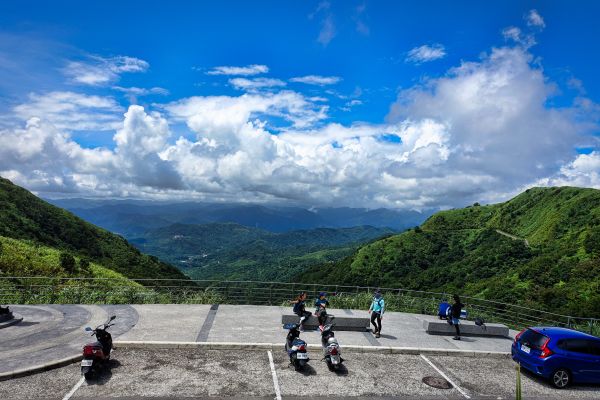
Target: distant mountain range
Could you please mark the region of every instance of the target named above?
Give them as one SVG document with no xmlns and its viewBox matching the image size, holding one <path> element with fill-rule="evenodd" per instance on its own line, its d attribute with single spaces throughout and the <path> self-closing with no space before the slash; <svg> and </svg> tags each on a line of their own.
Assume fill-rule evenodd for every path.
<svg viewBox="0 0 600 400">
<path fill-rule="evenodd" d="M 258 280 L 269 280 L 284 281 L 298 274 L 311 265 L 339 260 L 351 254 L 362 244 L 398 232 L 388 228 L 380 228 L 365 226 L 349 228 L 320 228 L 277 233 L 233 223 L 212 223 L 203 225 L 176 224 L 148 231 L 139 237 L 129 240 L 142 251 L 155 256 L 178 267 L 190 277 L 201 279 Z"/>
<path fill-rule="evenodd" d="M 85 220 L 128 238 L 135 238 L 150 230 L 168 226 L 176 223 L 191 224 L 224 223 L 235 223 L 272 232 L 284 232 L 320 228 L 341 228 L 359 226 L 385 227 L 400 231 L 416 226 L 423 222 L 433 212 L 400 211 L 391 209 L 337 208 L 324 208 L 308 209 L 297 207 L 285 207 L 265 205 L 197 203 L 188 202 L 178 203 L 163 203 L 146 201 L 68 199 L 64 200 L 47 200 L 57 206 L 67 209 Z"/>
</svg>

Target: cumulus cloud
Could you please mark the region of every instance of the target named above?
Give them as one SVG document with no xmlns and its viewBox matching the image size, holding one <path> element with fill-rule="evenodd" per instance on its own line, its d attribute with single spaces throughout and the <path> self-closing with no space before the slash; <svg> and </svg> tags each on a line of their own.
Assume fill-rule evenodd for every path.
<svg viewBox="0 0 600 400">
<path fill-rule="evenodd" d="M 256 78 L 252 79 L 244 78 L 234 78 L 229 80 L 229 83 L 237 89 L 252 91 L 265 88 L 281 87 L 286 86 L 285 82 L 281 80 L 272 78 Z"/>
<path fill-rule="evenodd" d="M 291 78 L 290 82 L 302 83 L 306 84 L 322 86 L 335 84 L 341 82 L 342 78 L 335 76 L 306 75 L 308 76 L 297 77 Z"/>
<path fill-rule="evenodd" d="M 68 193 L 154 198 L 253 201 L 290 201 L 307 205 L 338 205 L 416 209 L 462 206 L 477 201 L 483 202 L 504 200 L 517 189 L 537 184 L 570 184 L 599 187 L 600 155 L 597 151 L 586 155 L 576 155 L 575 146 L 588 146 L 591 141 L 589 133 L 598 129 L 597 106 L 591 100 L 580 97 L 571 107 L 552 108 L 550 100 L 557 90 L 527 48 L 519 45 L 495 48 L 480 59 L 463 62 L 442 75 L 401 91 L 391 107 L 385 123 L 328 123 L 328 107 L 319 99 L 286 89 L 248 92 L 235 96 L 196 96 L 146 108 L 134 105 L 128 108 L 115 129 L 113 149 L 86 149 L 71 139 L 66 124 L 60 126 L 59 111 L 32 114 L 33 106 L 21 109 L 21 125 L 0 131 L 0 174 L 39 192 Z M 76 98 L 72 94 L 65 96 L 72 103 L 110 110 L 115 105 L 107 98 Z M 183 125 L 187 131 L 185 136 L 175 137 L 169 126 L 174 124 Z"/>
<path fill-rule="evenodd" d="M 528 26 L 534 27 L 542 29 L 545 28 L 545 22 L 541 15 L 535 9 L 531 9 L 525 18 Z"/>
<path fill-rule="evenodd" d="M 113 98 L 93 95 L 88 95 L 67 91 L 55 91 L 42 94 L 34 93 L 29 94 L 27 102 L 16 106 L 13 110 L 16 117 L 23 120 L 35 118 L 48 122 L 58 129 L 73 130 L 114 130 L 120 122 L 120 116 L 122 109 Z"/>
<path fill-rule="evenodd" d="M 252 64 L 247 66 L 218 66 L 206 72 L 207 75 L 230 75 L 249 76 L 267 73 L 270 69 L 265 65 Z"/>
<path fill-rule="evenodd" d="M 121 56 L 106 58 L 98 56 L 91 56 L 86 61 L 70 61 L 63 70 L 64 74 L 76 83 L 95 86 L 105 85 L 117 81 L 122 73 L 129 73 L 144 72 L 149 68 L 149 64 L 145 61 L 134 57 Z"/>
<path fill-rule="evenodd" d="M 411 49 L 408 53 L 405 61 L 410 63 L 419 64 L 436 60 L 445 57 L 446 53 L 444 46 L 440 44 L 435 44 L 431 45 L 424 45 Z"/>
</svg>

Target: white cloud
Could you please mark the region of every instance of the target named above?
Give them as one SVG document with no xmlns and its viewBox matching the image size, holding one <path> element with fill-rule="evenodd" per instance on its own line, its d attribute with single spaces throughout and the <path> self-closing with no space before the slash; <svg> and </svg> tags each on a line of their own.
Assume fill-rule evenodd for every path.
<svg viewBox="0 0 600 400">
<path fill-rule="evenodd" d="M 28 120 L 32 118 L 38 118 L 43 121 L 51 123 L 55 128 L 66 130 L 114 130 L 120 122 L 120 118 L 123 110 L 113 98 L 92 95 L 88 95 L 67 91 L 56 91 L 43 94 L 31 93 L 28 97 L 28 102 L 15 106 L 13 110 L 16 117 L 22 120 Z"/>
<path fill-rule="evenodd" d="M 163 95 L 169 95 L 169 90 L 159 87 L 146 88 L 132 87 L 125 87 L 115 86 L 111 89 L 113 89 L 117 91 L 122 92 L 128 95 L 139 96 L 143 96 L 152 94 Z"/>
<path fill-rule="evenodd" d="M 206 72 L 207 75 L 230 75 L 249 76 L 267 73 L 270 69 L 265 65 L 252 64 L 247 66 L 218 66 Z"/>
<path fill-rule="evenodd" d="M 444 46 L 440 44 L 434 44 L 432 45 L 424 45 L 411 49 L 408 53 L 405 61 L 417 64 L 433 61 L 445 57 L 446 53 Z"/>
<path fill-rule="evenodd" d="M 550 177 L 544 178 L 536 182 L 536 186 L 567 186 L 590 187 L 600 189 L 600 152 L 595 151 L 589 154 L 581 154 L 571 162 L 562 167 L 558 173 Z"/>
<path fill-rule="evenodd" d="M 317 40 L 320 43 L 325 46 L 329 44 L 334 37 L 335 37 L 337 33 L 334 21 L 332 16 L 329 15 L 323 19 L 320 31 Z"/>
<path fill-rule="evenodd" d="M 525 18 L 528 26 L 535 27 L 541 29 L 545 28 L 545 22 L 541 15 L 535 9 L 531 9 Z"/>
<path fill-rule="evenodd" d="M 338 83 L 342 80 L 342 78 L 335 76 L 306 75 L 308 76 L 297 77 L 291 78 L 290 82 L 302 83 L 321 86 L 330 85 Z"/>
<path fill-rule="evenodd" d="M 337 205 L 404 208 L 455 207 L 471 203 L 504 200 L 517 189 L 536 184 L 571 184 L 599 187 L 600 154 L 576 155 L 574 147 L 591 143 L 589 132 L 597 128 L 597 105 L 582 97 L 571 107 L 552 108 L 550 100 L 556 86 L 533 61 L 533 55 L 523 46 L 494 48 L 481 59 L 460 64 L 443 75 L 402 91 L 392 105 L 386 123 L 374 124 L 354 122 L 346 125 L 326 122 L 328 109 L 321 100 L 283 89 L 246 93 L 236 96 L 196 96 L 152 107 L 161 113 L 131 105 L 115 130 L 113 150 L 83 148 L 70 138 L 66 124 L 61 128 L 55 126 L 64 103 L 77 105 L 70 113 L 85 104 L 96 110 L 111 109 L 114 104 L 107 98 L 75 98 L 70 94 L 60 102 L 52 101 L 39 116 L 22 110 L 20 118 L 35 117 L 17 127 L 0 131 L 0 174 L 41 193 L 67 193 L 154 198 L 253 201 L 292 201 L 308 205 Z M 185 125 L 192 135 L 173 137 L 169 124 Z"/>
<path fill-rule="evenodd" d="M 121 56 L 106 58 L 98 56 L 90 56 L 88 60 L 84 61 L 70 61 L 63 70 L 64 74 L 76 83 L 95 86 L 105 85 L 117 81 L 122 73 L 127 73 L 144 72 L 149 68 L 149 64 L 145 61 L 137 58 L 125 56 Z"/>
<path fill-rule="evenodd" d="M 252 79 L 244 78 L 234 78 L 229 80 L 229 83 L 237 89 L 245 90 L 250 91 L 266 88 L 281 87 L 286 86 L 285 82 L 278 79 L 268 78 L 256 78 Z"/>
</svg>

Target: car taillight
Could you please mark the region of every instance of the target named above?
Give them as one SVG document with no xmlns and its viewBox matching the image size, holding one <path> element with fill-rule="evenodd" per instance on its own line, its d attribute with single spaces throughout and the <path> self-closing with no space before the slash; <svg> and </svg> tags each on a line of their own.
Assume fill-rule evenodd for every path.
<svg viewBox="0 0 600 400">
<path fill-rule="evenodd" d="M 330 351 L 330 354 L 333 355 L 337 355 L 338 353 L 338 351 L 336 347 L 332 347 Z"/>
<path fill-rule="evenodd" d="M 551 339 L 547 339 L 540 349 L 541 351 L 539 358 L 546 358 L 553 354 L 553 353 L 547 346 L 550 340 Z"/>
<path fill-rule="evenodd" d="M 514 344 L 515 342 L 516 344 L 522 335 L 527 329 L 524 329 L 516 335 L 514 340 Z"/>
</svg>

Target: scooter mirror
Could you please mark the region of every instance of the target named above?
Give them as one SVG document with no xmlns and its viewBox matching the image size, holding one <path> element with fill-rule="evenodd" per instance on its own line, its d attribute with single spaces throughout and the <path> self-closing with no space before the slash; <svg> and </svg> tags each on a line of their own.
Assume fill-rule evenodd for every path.
<svg viewBox="0 0 600 400">
<path fill-rule="evenodd" d="M 110 317 L 109 322 L 115 319 L 117 317 L 114 315 Z"/>
<path fill-rule="evenodd" d="M 84 330 L 84 331 L 89 332 L 93 331 L 91 327 L 87 326 L 89 327 L 85 327 Z"/>
</svg>

